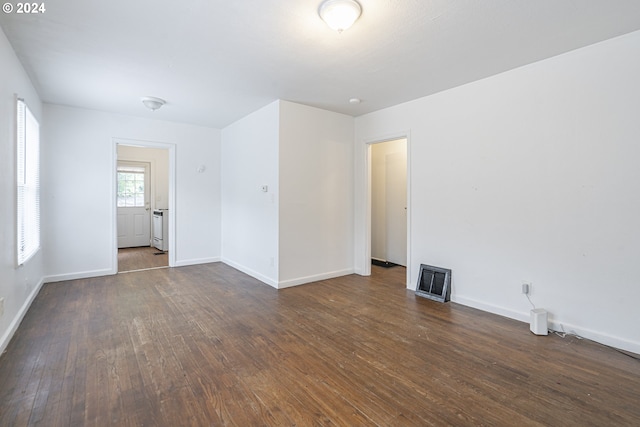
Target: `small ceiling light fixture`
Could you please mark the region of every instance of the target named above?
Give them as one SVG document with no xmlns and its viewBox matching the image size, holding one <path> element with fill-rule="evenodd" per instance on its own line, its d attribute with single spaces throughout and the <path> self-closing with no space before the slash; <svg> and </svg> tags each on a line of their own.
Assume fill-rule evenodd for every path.
<svg viewBox="0 0 640 427">
<path fill-rule="evenodd" d="M 350 100 L 349 98 L 349 103 L 355 105 L 360 104 L 362 102 L 361 99 L 357 98 L 351 98 Z"/>
<path fill-rule="evenodd" d="M 158 109 L 163 106 L 166 102 L 166 101 L 160 98 L 146 96 L 148 97 L 145 97 L 141 98 L 142 103 L 148 108 L 153 111 L 157 110 Z"/>
<path fill-rule="evenodd" d="M 356 20 L 360 17 L 362 10 L 360 4 L 354 0 L 325 0 L 320 6 L 318 12 L 320 16 L 327 24 L 331 28 L 339 33 L 351 27 Z"/>
</svg>

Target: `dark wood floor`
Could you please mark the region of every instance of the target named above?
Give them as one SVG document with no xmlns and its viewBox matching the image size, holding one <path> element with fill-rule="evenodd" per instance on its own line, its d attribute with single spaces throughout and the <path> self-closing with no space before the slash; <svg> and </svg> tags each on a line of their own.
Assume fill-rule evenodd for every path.
<svg viewBox="0 0 640 427">
<path fill-rule="evenodd" d="M 215 264 L 155 270 L 44 285 L 0 362 L 0 426 L 92 426 L 313 426 L 317 425 L 360 426 L 490 425 L 497 426 L 640 426 L 640 362 L 591 341 L 554 336 L 538 337 L 528 332 L 528 325 L 451 303 L 443 304 L 418 297 L 404 288 L 404 268 L 375 268 L 373 277 L 350 276 L 277 291 L 225 265 Z"/>
<path fill-rule="evenodd" d="M 164 267 L 168 266 L 168 252 L 164 252 L 160 251 L 154 247 L 136 247 L 132 248 L 126 248 L 118 249 L 118 272 L 126 272 L 152 268 Z"/>
</svg>

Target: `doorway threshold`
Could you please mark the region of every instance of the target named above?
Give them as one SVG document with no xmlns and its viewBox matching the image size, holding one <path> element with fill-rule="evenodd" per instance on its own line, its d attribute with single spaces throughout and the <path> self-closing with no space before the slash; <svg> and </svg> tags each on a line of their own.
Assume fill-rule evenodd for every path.
<svg viewBox="0 0 640 427">
<path fill-rule="evenodd" d="M 120 271 L 116 274 L 121 274 L 139 272 L 153 270 L 164 269 L 171 268 L 168 266 L 162 266 L 158 267 L 153 267 L 140 269 L 124 271 Z"/>
<path fill-rule="evenodd" d="M 373 258 L 371 261 L 372 265 L 381 266 L 379 267 L 389 268 L 394 267 L 400 265 L 398 264 Z"/>
</svg>

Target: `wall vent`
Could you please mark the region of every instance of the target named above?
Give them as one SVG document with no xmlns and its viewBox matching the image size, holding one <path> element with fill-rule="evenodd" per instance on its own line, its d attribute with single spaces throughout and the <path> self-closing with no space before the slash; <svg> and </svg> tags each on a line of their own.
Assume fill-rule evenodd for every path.
<svg viewBox="0 0 640 427">
<path fill-rule="evenodd" d="M 451 269 L 449 269 L 421 264 L 417 285 L 415 291 L 416 295 L 424 297 L 441 302 L 446 302 L 450 300 Z"/>
</svg>

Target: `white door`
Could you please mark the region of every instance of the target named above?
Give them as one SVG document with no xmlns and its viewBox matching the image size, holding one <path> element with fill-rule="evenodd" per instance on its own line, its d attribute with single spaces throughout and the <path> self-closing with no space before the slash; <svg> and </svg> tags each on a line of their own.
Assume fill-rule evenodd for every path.
<svg viewBox="0 0 640 427">
<path fill-rule="evenodd" d="M 150 224 L 151 224 L 149 173 L 150 164 L 141 162 L 118 162 L 117 171 L 117 218 L 118 248 L 146 246 L 151 246 Z"/>
<path fill-rule="evenodd" d="M 407 186 L 406 177 L 407 173 L 406 166 L 406 151 L 387 154 L 386 160 L 386 247 L 387 261 L 404 266 L 406 266 L 407 254 Z"/>
</svg>

